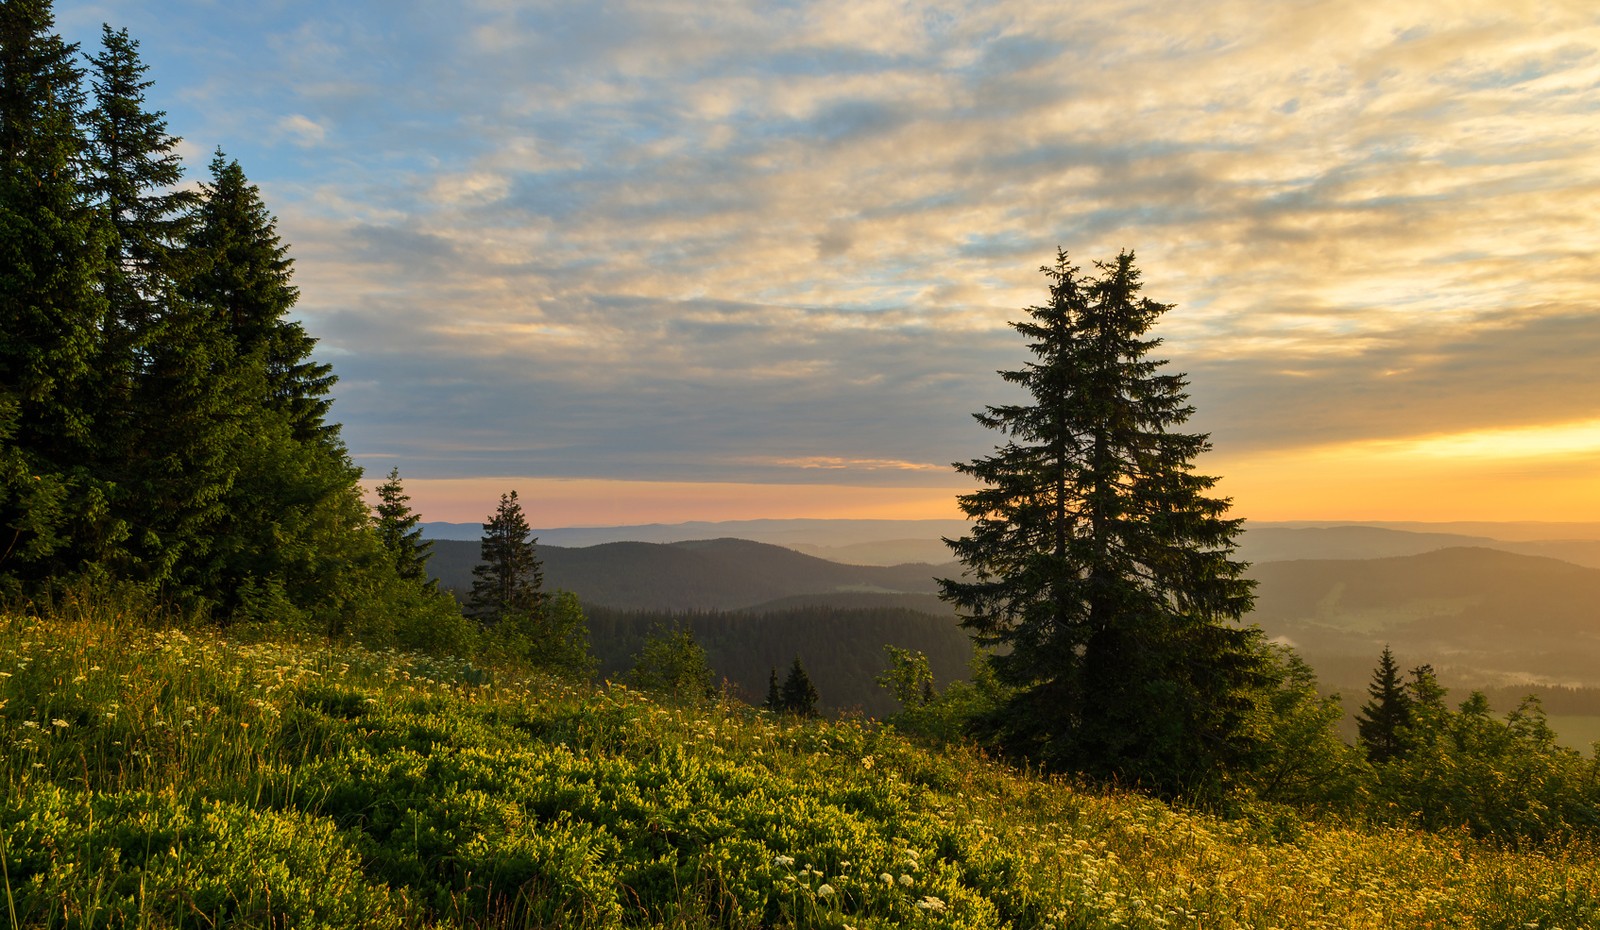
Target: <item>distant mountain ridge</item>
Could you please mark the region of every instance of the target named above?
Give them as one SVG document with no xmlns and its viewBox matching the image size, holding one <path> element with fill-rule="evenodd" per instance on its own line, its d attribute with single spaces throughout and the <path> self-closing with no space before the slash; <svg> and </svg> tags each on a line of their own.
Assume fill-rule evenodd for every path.
<svg viewBox="0 0 1600 930">
<path fill-rule="evenodd" d="M 1298 559 L 1358 559 L 1412 555 L 1444 548 L 1479 546 L 1527 555 L 1548 556 L 1600 569 L 1600 523 L 1337 523 L 1248 521 L 1240 540 L 1239 556 L 1251 563 Z M 969 525 L 962 520 L 749 520 L 630 526 L 540 529 L 533 532 L 543 546 L 582 547 L 621 541 L 667 543 L 720 538 L 736 538 L 782 546 L 838 563 L 886 566 L 917 562 L 944 564 L 952 558 L 941 538 L 963 536 Z M 424 534 L 435 540 L 479 540 L 481 524 L 423 523 Z"/>
<path fill-rule="evenodd" d="M 891 566 L 842 565 L 771 544 L 736 539 L 713 539 L 669 543 L 619 542 L 572 548 L 540 544 L 536 549 L 544 564 L 545 587 L 572 590 L 584 603 L 622 610 L 741 610 L 796 597 L 823 595 L 929 596 L 937 591 L 935 576 L 959 571 L 953 564 L 942 568 L 926 564 Z M 436 539 L 430 568 L 443 585 L 463 593 L 471 589 L 471 568 L 478 563 L 478 543 Z"/>
<path fill-rule="evenodd" d="M 589 546 L 611 542 L 647 542 L 666 543 L 723 538 L 735 538 L 786 546 L 801 545 L 846 546 L 890 540 L 918 539 L 935 540 L 942 536 L 961 535 L 968 527 L 964 520 L 758 519 L 751 520 L 595 527 L 574 527 L 535 529 L 532 534 L 545 544 L 569 547 Z M 433 539 L 478 540 L 483 528 L 478 523 L 425 522 L 420 525 L 426 537 Z"/>
<path fill-rule="evenodd" d="M 1388 558 L 1265 562 L 1253 566 L 1250 573 L 1258 582 L 1256 606 L 1250 618 L 1270 634 L 1288 639 L 1331 684 L 1349 685 L 1365 681 L 1381 647 L 1390 644 L 1403 664 L 1430 663 L 1454 679 L 1474 681 L 1474 687 L 1535 682 L 1600 687 L 1600 570 L 1559 560 L 1480 547 L 1465 547 Z"/>
<path fill-rule="evenodd" d="M 1591 568 L 1600 568 L 1600 539 L 1550 539 L 1512 540 L 1444 532 L 1423 532 L 1368 525 L 1345 525 L 1311 527 L 1246 524 L 1239 551 L 1240 557 L 1252 563 L 1304 559 L 1368 559 L 1415 555 L 1447 548 L 1480 547 L 1525 555 L 1555 558 Z"/>
</svg>

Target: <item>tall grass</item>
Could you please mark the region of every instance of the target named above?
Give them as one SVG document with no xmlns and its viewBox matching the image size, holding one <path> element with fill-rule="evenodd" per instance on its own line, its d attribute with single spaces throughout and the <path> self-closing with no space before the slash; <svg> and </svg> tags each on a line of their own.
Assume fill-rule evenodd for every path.
<svg viewBox="0 0 1600 930">
<path fill-rule="evenodd" d="M 147 629 L 130 617 L 0 618 L 0 856 L 11 926 L 617 927 L 813 927 L 1576 928 L 1600 925 L 1600 863 L 1581 845 L 1508 852 L 1460 835 L 1271 820 L 1214 820 L 1133 796 L 1092 792 L 1000 767 L 969 751 L 930 752 L 870 723 L 784 721 L 737 704 L 678 708 L 617 686 L 591 688 L 412 655 L 289 643 L 238 643 L 213 634 Z"/>
</svg>

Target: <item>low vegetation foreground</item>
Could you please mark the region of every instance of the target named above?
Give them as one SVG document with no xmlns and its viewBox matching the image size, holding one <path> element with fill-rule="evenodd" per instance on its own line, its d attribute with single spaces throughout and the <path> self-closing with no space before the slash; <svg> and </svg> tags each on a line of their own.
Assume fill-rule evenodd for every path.
<svg viewBox="0 0 1600 930">
<path fill-rule="evenodd" d="M 153 630 L 132 621 L 15 617 L 0 619 L 0 855 L 8 926 L 489 926 L 1443 928 L 1582 928 L 1600 923 L 1600 866 L 1585 846 L 1515 851 L 1459 834 L 1304 823 L 1293 818 L 1212 818 L 1139 797 L 1086 790 L 993 763 L 970 751 L 920 749 L 888 727 L 865 722 L 796 721 L 732 702 L 697 708 L 672 706 L 620 686 L 582 687 L 556 679 L 495 674 L 465 663 L 356 648 L 232 641 L 214 633 Z"/>
</svg>

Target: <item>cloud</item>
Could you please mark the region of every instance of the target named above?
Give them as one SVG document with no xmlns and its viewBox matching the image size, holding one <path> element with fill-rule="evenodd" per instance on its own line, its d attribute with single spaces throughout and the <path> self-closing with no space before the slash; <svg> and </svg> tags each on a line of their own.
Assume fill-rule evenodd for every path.
<svg viewBox="0 0 1600 930">
<path fill-rule="evenodd" d="M 866 459 L 835 456 L 806 456 L 797 458 L 756 458 L 751 461 L 786 467 L 806 469 L 845 470 L 936 471 L 948 476 L 948 465 L 885 459 Z"/>
<path fill-rule="evenodd" d="M 319 145 L 325 140 L 327 132 L 324 126 L 300 114 L 291 114 L 278 120 L 277 127 L 281 136 L 287 138 L 294 144 L 303 148 L 308 148 Z"/>
<path fill-rule="evenodd" d="M 1020 340 L 1004 326 L 1045 293 L 1037 268 L 1064 245 L 1081 264 L 1136 248 L 1151 297 L 1178 305 L 1159 330 L 1219 448 L 1253 452 L 1577 421 L 1593 415 L 1600 167 L 1587 144 L 1600 103 L 1600 27 L 1587 3 L 1398 0 L 1380 5 L 1215 0 L 1154 10 L 1115 0 L 1058 8 L 1019 2 L 525 4 L 480 0 L 448 11 L 420 2 L 233 10 L 144 22 L 153 47 L 231 62 L 207 81 L 183 135 L 222 141 L 266 191 L 296 258 L 302 311 L 337 359 L 345 387 L 336 408 L 357 451 L 416 459 L 442 475 L 513 466 L 546 473 L 813 481 L 834 460 L 875 482 L 925 480 L 881 463 L 965 460 L 993 443 L 966 414 L 1009 396 L 994 371 L 1026 360 Z"/>
</svg>

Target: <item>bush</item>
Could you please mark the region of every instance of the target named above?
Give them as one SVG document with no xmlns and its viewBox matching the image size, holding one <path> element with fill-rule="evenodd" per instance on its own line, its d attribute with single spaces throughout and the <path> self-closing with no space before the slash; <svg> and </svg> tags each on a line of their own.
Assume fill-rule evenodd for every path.
<svg viewBox="0 0 1600 930">
<path fill-rule="evenodd" d="M 541 599 L 538 607 L 532 610 L 512 610 L 501 615 L 496 623 L 486 628 L 482 636 L 482 647 L 489 657 L 581 680 L 589 680 L 598 665 L 590 653 L 587 619 L 576 596 L 569 591 L 557 591 L 553 595 Z"/>
<path fill-rule="evenodd" d="M 687 629 L 668 630 L 658 626 L 646 640 L 636 657 L 634 665 L 627 677 L 629 684 L 658 695 L 672 702 L 693 704 L 706 702 L 716 697 L 718 690 L 704 650 Z"/>
<path fill-rule="evenodd" d="M 1558 746 L 1538 699 L 1530 696 L 1502 720 L 1495 719 L 1483 694 L 1474 691 L 1453 713 L 1443 702 L 1441 689 L 1436 700 L 1420 701 L 1413 707 L 1411 724 L 1402 732 L 1404 750 L 1398 757 L 1376 766 L 1371 805 L 1375 815 L 1396 817 L 1431 830 L 1467 829 L 1476 835 L 1514 843 L 1537 843 L 1600 835 L 1600 758 L 1585 759 L 1580 753 Z"/>
</svg>

